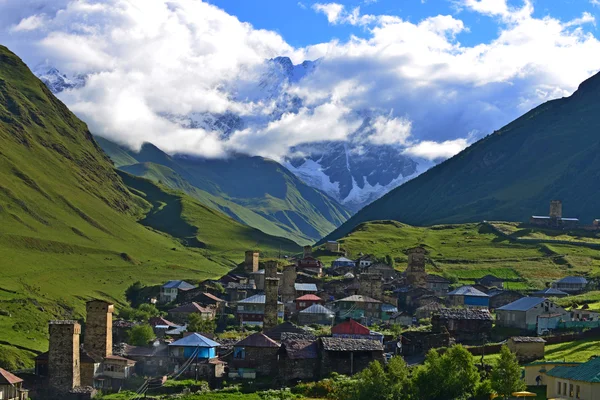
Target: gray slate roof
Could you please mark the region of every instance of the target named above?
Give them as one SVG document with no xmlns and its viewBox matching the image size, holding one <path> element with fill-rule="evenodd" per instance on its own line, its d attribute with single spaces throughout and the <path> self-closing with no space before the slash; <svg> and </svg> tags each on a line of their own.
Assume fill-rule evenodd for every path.
<svg viewBox="0 0 600 400">
<path fill-rule="evenodd" d="M 456 309 L 442 308 L 435 314 L 438 314 L 440 319 L 451 320 L 494 320 L 488 309 L 482 309 L 460 308 Z"/>
<path fill-rule="evenodd" d="M 318 290 L 316 284 L 312 283 L 295 283 L 294 286 L 296 291 L 308 291 L 317 292 Z"/>
<path fill-rule="evenodd" d="M 547 299 L 538 297 L 524 297 L 513 302 L 498 308 L 497 310 L 508 311 L 527 311 L 538 305 L 542 303 Z"/>
<path fill-rule="evenodd" d="M 476 289 L 471 286 L 462 286 L 448 293 L 449 296 L 454 295 L 470 296 L 475 297 L 489 297 L 488 295 Z"/>
<path fill-rule="evenodd" d="M 365 339 L 353 339 L 333 337 L 320 337 L 324 351 L 338 351 L 342 352 L 347 351 L 383 351 L 383 346 L 381 342 L 377 340 Z"/>
<path fill-rule="evenodd" d="M 518 336 L 517 336 L 511 338 L 513 342 L 520 343 L 544 343 L 547 342 L 543 339 L 539 337 Z"/>
<path fill-rule="evenodd" d="M 266 295 L 264 294 L 257 294 L 242 300 L 238 301 L 238 304 L 265 304 L 266 300 Z M 278 301 L 278 304 L 284 304 L 282 303 Z"/>
<path fill-rule="evenodd" d="M 367 296 L 357 295 L 353 295 L 339 300 L 335 300 L 338 302 L 356 302 L 375 303 L 382 303 L 378 300 L 374 299 Z"/>
</svg>

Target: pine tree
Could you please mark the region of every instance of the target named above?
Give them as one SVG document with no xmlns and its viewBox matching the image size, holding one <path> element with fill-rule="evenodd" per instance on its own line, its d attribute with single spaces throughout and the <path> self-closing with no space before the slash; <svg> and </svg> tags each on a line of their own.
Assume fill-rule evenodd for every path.
<svg viewBox="0 0 600 400">
<path fill-rule="evenodd" d="M 501 347 L 500 357 L 496 363 L 491 375 L 492 387 L 498 394 L 506 399 L 511 393 L 525 389 L 526 386 L 524 382 L 521 378 L 521 370 L 515 354 L 510 351 L 506 345 Z"/>
</svg>

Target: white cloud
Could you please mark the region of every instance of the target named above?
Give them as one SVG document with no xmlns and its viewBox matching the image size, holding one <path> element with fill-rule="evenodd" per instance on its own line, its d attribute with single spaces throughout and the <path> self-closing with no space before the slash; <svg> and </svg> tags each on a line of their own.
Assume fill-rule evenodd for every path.
<svg viewBox="0 0 600 400">
<path fill-rule="evenodd" d="M 411 134 L 412 125 L 411 121 L 405 118 L 387 118 L 383 116 L 378 116 L 373 123 L 374 133 L 368 137 L 369 141 L 378 145 L 390 145 L 392 144 L 405 145 Z"/>
<path fill-rule="evenodd" d="M 407 148 L 403 153 L 408 155 L 426 159 L 431 161 L 449 158 L 455 155 L 466 148 L 468 145 L 467 139 L 459 138 L 459 139 L 444 141 L 445 142 L 423 141 L 413 146 Z"/>
<path fill-rule="evenodd" d="M 360 7 L 356 7 L 349 12 L 345 10 L 345 6 L 338 3 L 317 3 L 313 5 L 313 9 L 326 15 L 329 23 L 334 24 L 339 24 L 344 23 L 352 25 L 367 25 L 377 20 L 376 16 L 365 14 L 360 14 Z"/>
<path fill-rule="evenodd" d="M 31 31 L 40 28 L 44 23 L 44 14 L 40 15 L 33 15 L 22 19 L 18 24 L 14 25 L 10 28 L 11 32 L 16 32 Z"/>
</svg>

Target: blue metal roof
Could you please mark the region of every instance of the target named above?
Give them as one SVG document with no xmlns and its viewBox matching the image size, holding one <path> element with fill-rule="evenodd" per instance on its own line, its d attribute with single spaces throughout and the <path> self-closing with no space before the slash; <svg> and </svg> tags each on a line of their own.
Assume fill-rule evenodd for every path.
<svg viewBox="0 0 600 400">
<path fill-rule="evenodd" d="M 542 303 L 546 300 L 545 298 L 535 297 L 524 297 L 513 302 L 498 308 L 497 310 L 510 311 L 527 311 L 536 306 Z"/>
<path fill-rule="evenodd" d="M 567 276 L 557 281 L 557 283 L 572 284 L 587 284 L 587 279 L 583 277 L 571 276 Z"/>
<path fill-rule="evenodd" d="M 553 296 L 562 295 L 567 295 L 569 294 L 565 292 L 554 288 L 548 288 L 546 289 L 537 291 L 532 294 L 541 295 Z"/>
<path fill-rule="evenodd" d="M 242 300 L 238 301 L 238 304 L 265 304 L 266 300 L 266 298 L 265 294 L 257 294 Z M 278 304 L 284 304 L 282 303 L 278 301 Z"/>
<path fill-rule="evenodd" d="M 296 291 L 310 291 L 317 292 L 318 290 L 316 284 L 310 283 L 295 283 L 294 286 Z"/>
<path fill-rule="evenodd" d="M 300 313 L 309 314 L 321 314 L 334 315 L 334 312 L 323 306 L 319 304 L 314 304 L 309 307 L 301 311 L 300 312 Z"/>
<path fill-rule="evenodd" d="M 181 280 L 172 280 L 161 286 L 164 288 L 174 288 L 188 290 L 186 289 L 191 289 L 195 288 L 195 286 L 191 284 Z"/>
<path fill-rule="evenodd" d="M 399 309 L 395 306 L 391 304 L 388 304 L 384 303 L 381 308 L 382 310 L 382 312 L 397 312 L 398 310 Z"/>
<path fill-rule="evenodd" d="M 169 346 L 186 347 L 194 347 L 211 348 L 220 346 L 220 344 L 197 333 L 193 333 L 179 340 L 169 344 Z"/>
<path fill-rule="evenodd" d="M 460 295 L 464 296 L 483 297 L 489 297 L 488 295 L 476 289 L 471 286 L 463 286 L 459 288 L 458 288 L 453 291 L 448 293 L 448 295 Z"/>
</svg>

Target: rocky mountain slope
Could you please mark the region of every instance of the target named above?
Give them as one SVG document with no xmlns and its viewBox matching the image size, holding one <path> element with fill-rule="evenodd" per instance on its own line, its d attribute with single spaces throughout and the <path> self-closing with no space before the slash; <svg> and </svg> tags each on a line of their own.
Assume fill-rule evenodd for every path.
<svg viewBox="0 0 600 400">
<path fill-rule="evenodd" d="M 265 158 L 238 155 L 225 159 L 206 159 L 182 155 L 169 156 L 154 145 L 147 144 L 137 153 L 102 138 L 97 138 L 98 142 L 121 170 L 159 182 L 171 188 L 185 192 L 208 206 L 218 210 L 241 222 L 270 234 L 289 238 L 301 244 L 312 243 L 341 225 L 351 214 L 334 200 L 317 190 L 307 185 L 281 165 Z"/>
<path fill-rule="evenodd" d="M 581 84 L 572 96 L 547 102 L 537 107 L 496 132 L 477 142 L 458 154 L 399 187 L 363 209 L 327 238 L 334 239 L 344 236 L 362 222 L 389 219 L 416 225 L 424 225 L 489 220 L 527 221 L 530 215 L 547 215 L 549 201 L 555 198 L 563 201 L 563 216 L 580 218 L 583 224 L 591 224 L 592 219 L 600 217 L 597 198 L 600 193 L 600 136 L 597 131 L 600 126 L 600 75 L 595 75 Z"/>
</svg>

